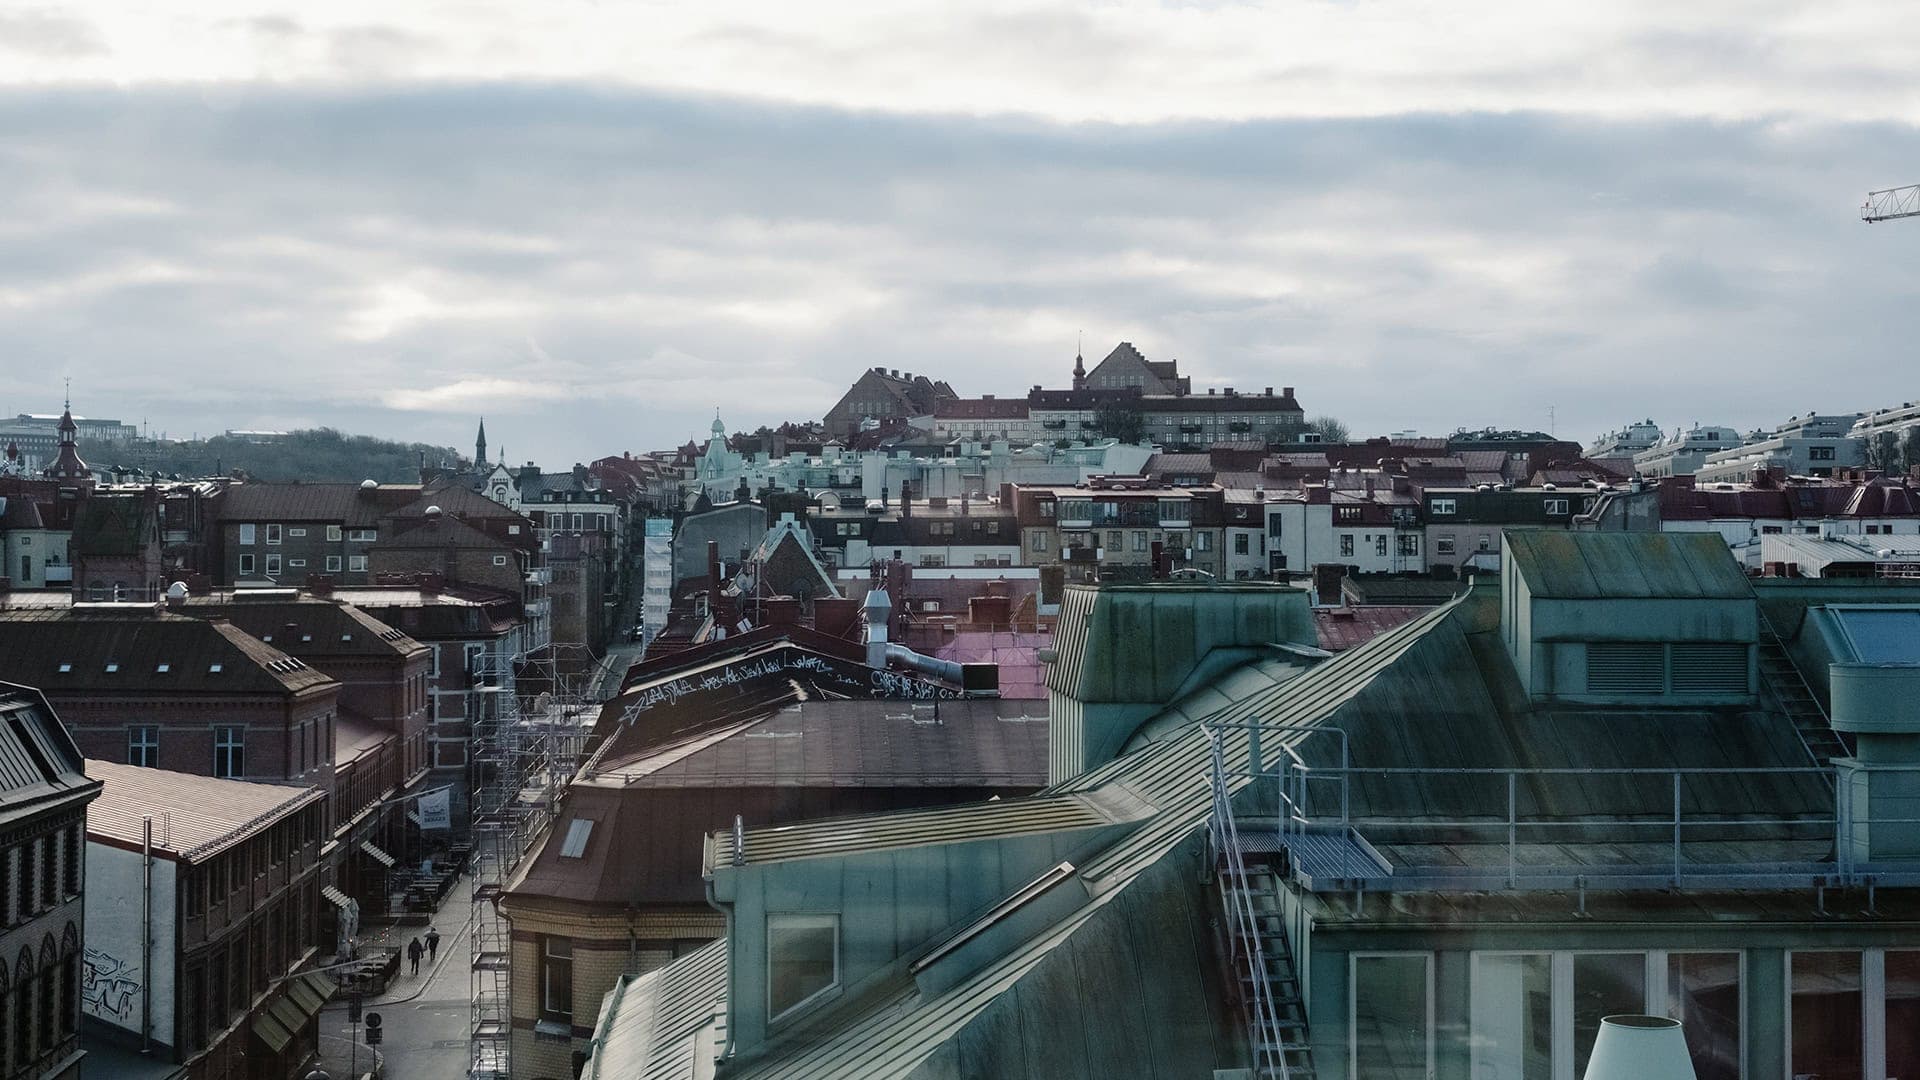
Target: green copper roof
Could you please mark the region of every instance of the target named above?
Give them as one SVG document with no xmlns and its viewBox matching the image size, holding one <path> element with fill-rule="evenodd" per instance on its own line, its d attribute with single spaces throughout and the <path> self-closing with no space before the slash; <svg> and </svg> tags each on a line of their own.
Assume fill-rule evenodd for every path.
<svg viewBox="0 0 1920 1080">
<path fill-rule="evenodd" d="M 1716 533 L 1567 532 L 1551 530 L 1513 530 L 1503 534 L 1506 554 L 1536 599 L 1744 599 L 1752 597 L 1752 587 L 1721 536 Z"/>
</svg>

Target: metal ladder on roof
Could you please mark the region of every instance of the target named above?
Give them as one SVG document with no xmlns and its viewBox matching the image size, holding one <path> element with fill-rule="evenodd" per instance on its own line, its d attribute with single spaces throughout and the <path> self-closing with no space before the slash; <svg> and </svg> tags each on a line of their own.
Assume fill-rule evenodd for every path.
<svg viewBox="0 0 1920 1080">
<path fill-rule="evenodd" d="M 1834 759 L 1851 755 L 1852 750 L 1843 737 L 1833 729 L 1829 717 L 1789 654 L 1767 616 L 1762 610 L 1759 615 L 1758 654 L 1761 676 L 1791 721 L 1809 755 L 1823 768 L 1830 767 Z"/>
<path fill-rule="evenodd" d="M 1222 943 L 1247 1022 L 1253 1077 L 1257 1080 L 1311 1080 L 1314 1074 L 1309 1044 L 1305 1003 L 1286 935 L 1279 876 L 1271 867 L 1246 865 L 1232 809 L 1230 784 L 1224 758 L 1223 732 L 1210 731 L 1212 805 L 1209 834 L 1222 906 Z"/>
</svg>

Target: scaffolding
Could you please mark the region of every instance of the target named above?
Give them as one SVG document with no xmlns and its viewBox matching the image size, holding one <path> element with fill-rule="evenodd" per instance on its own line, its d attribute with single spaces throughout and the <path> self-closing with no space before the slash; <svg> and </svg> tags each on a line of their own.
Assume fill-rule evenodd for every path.
<svg viewBox="0 0 1920 1080">
<path fill-rule="evenodd" d="M 566 784 L 573 774 L 598 711 L 592 696 L 607 663 L 582 645 L 531 643 L 523 627 L 478 655 L 471 675 L 476 705 L 470 744 L 472 876 L 469 933 L 471 975 L 470 1079 L 506 1080 L 511 1052 L 511 927 L 499 907 L 502 894 L 523 857 L 550 827 Z"/>
</svg>

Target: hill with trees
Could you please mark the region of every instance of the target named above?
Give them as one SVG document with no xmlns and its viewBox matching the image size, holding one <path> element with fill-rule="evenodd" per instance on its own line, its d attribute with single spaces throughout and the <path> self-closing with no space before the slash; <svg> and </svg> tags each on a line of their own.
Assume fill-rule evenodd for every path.
<svg viewBox="0 0 1920 1080">
<path fill-rule="evenodd" d="M 193 442 L 79 442 L 80 455 L 94 468 L 119 468 L 186 477 L 223 475 L 240 472 L 261 481 L 328 481 L 351 482 L 369 479 L 390 483 L 418 482 L 422 459 L 429 465 L 465 463 L 467 459 L 451 448 L 419 443 L 405 443 L 343 433 L 329 427 L 290 432 L 272 441 L 258 442 L 224 435 Z"/>
</svg>

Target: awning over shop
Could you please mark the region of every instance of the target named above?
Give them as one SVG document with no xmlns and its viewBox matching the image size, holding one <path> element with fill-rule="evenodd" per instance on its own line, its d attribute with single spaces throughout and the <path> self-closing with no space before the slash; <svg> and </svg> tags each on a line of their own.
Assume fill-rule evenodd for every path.
<svg viewBox="0 0 1920 1080">
<path fill-rule="evenodd" d="M 340 909 L 346 910 L 353 901 L 345 893 L 336 887 L 329 885 L 323 887 L 321 891 L 323 898 Z"/>
<path fill-rule="evenodd" d="M 260 1015 L 253 1023 L 252 1030 L 267 1046 L 275 1056 L 282 1052 L 293 1039 L 293 1035 L 284 1026 L 270 1011 Z"/>
<path fill-rule="evenodd" d="M 391 869 L 396 865 L 397 860 L 392 856 L 374 844 L 370 841 L 364 841 L 359 845 L 362 851 L 386 868 Z"/>
</svg>

